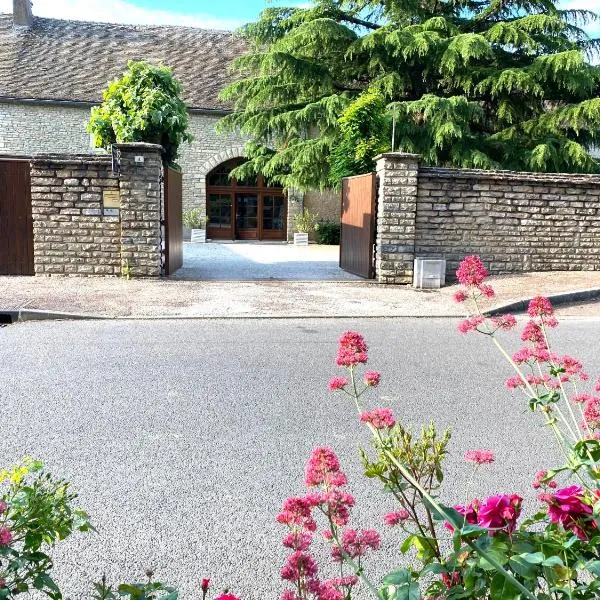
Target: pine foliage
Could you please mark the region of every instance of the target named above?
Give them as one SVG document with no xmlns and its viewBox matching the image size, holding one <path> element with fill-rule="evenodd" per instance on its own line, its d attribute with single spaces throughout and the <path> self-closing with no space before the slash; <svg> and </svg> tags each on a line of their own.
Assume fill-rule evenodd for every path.
<svg viewBox="0 0 600 600">
<path fill-rule="evenodd" d="M 309 188 L 340 184 L 340 177 L 372 169 L 374 154 L 392 149 L 392 119 L 395 123 L 394 149 L 422 155 L 425 164 L 469 168 L 527 170 L 547 172 L 600 172 L 600 163 L 589 151 L 600 144 L 600 67 L 595 65 L 600 55 L 600 40 L 590 38 L 583 29 L 598 17 L 584 10 L 559 10 L 552 0 L 314 0 L 311 8 L 266 8 L 259 20 L 244 27 L 239 33 L 250 41 L 251 51 L 233 63 L 236 79 L 221 95 L 235 107 L 220 123 L 222 130 L 239 130 L 253 139 L 247 148 L 250 160 L 240 168 L 240 176 L 258 170 L 287 187 Z"/>
</svg>

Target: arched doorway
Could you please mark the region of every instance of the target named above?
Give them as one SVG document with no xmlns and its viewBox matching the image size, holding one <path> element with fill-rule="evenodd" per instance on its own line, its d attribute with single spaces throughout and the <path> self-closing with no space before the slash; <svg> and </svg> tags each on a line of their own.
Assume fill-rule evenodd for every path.
<svg viewBox="0 0 600 600">
<path fill-rule="evenodd" d="M 233 159 L 217 166 L 207 176 L 207 235 L 208 239 L 287 240 L 287 199 L 281 187 L 274 187 L 261 175 L 252 179 L 240 180 L 230 176 L 232 169 L 239 165 L 244 159 Z"/>
</svg>

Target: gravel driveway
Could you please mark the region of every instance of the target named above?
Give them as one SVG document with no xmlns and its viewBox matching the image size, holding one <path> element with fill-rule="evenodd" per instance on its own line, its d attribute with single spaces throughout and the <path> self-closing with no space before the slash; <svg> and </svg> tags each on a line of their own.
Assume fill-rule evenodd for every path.
<svg viewBox="0 0 600 600">
<path fill-rule="evenodd" d="M 357 446 L 367 440 L 347 399 L 326 392 L 327 379 L 338 373 L 333 362 L 339 332 L 351 327 L 364 333 L 371 346 L 370 367 L 383 370 L 383 382 L 372 396 L 372 402 L 391 407 L 404 422 L 419 424 L 432 419 L 455 428 L 444 493 L 446 501 L 464 501 L 469 470 L 460 458 L 466 449 L 480 447 L 495 449 L 498 461 L 485 470 L 488 481 L 479 480 L 478 494 L 513 490 L 530 497 L 532 473 L 551 462 L 550 438 L 537 426 L 525 407 L 502 388 L 508 369 L 483 337 L 459 337 L 453 320 L 392 319 L 350 320 L 309 320 L 109 321 L 24 323 L 0 329 L 0 380 L 3 384 L 0 464 L 10 463 L 27 453 L 43 459 L 55 474 L 68 478 L 81 493 L 80 502 L 92 515 L 100 534 L 77 535 L 56 552 L 57 574 L 68 598 L 89 597 L 89 583 L 105 572 L 112 581 L 139 578 L 146 566 L 153 566 L 158 576 L 181 586 L 183 600 L 199 598 L 199 577 L 210 576 L 217 586 L 229 586 L 245 600 L 277 598 L 281 589 L 278 572 L 284 556 L 280 543 L 282 529 L 273 519 L 286 495 L 301 492 L 303 466 L 312 447 L 329 443 L 338 452 L 357 499 L 354 524 L 377 527 L 384 534 L 384 548 L 370 564 L 376 576 L 398 561 L 397 539 L 379 523 L 390 504 L 374 483 L 361 478 Z M 564 351 L 582 357 L 592 374 L 600 372 L 600 357 L 596 351 L 600 323 L 568 321 L 558 333 Z"/>
</svg>

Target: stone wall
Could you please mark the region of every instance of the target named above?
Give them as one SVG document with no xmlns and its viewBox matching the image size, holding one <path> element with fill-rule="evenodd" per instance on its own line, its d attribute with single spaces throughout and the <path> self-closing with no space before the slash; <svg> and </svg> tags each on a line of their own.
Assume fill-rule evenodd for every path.
<svg viewBox="0 0 600 600">
<path fill-rule="evenodd" d="M 339 223 L 341 216 L 341 191 L 331 190 L 310 190 L 305 193 L 304 200 L 304 206 L 311 212 L 318 214 L 320 220 Z"/>
<path fill-rule="evenodd" d="M 438 257 L 447 259 L 447 277 L 451 279 L 461 259 L 470 254 L 479 254 L 492 274 L 538 271 L 577 270 L 600 270 L 600 175 L 546 174 L 419 167 L 417 155 L 387 154 L 378 158 L 377 167 L 379 178 L 377 256 L 378 280 L 391 283 L 410 283 L 412 279 L 412 261 L 414 257 Z"/>
<path fill-rule="evenodd" d="M 31 189 L 34 238 L 34 266 L 36 275 L 109 275 L 116 276 L 127 273 L 132 277 L 159 276 L 161 271 L 160 208 L 161 147 L 150 144 L 118 144 L 120 155 L 120 174 L 113 173 L 110 158 L 104 157 L 58 155 L 34 158 L 31 162 Z M 114 209 L 115 197 L 118 207 Z"/>
</svg>

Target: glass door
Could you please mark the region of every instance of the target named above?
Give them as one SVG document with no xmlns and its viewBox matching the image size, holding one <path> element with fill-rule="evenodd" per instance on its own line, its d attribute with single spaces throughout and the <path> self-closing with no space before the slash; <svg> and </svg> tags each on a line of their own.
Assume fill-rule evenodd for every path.
<svg viewBox="0 0 600 600">
<path fill-rule="evenodd" d="M 236 238 L 241 239 L 258 239 L 258 195 L 249 193 L 238 193 L 236 196 Z"/>
<path fill-rule="evenodd" d="M 277 195 L 265 194 L 263 198 L 262 227 L 262 239 L 285 240 L 287 233 L 285 198 L 281 195 Z"/>
<path fill-rule="evenodd" d="M 217 239 L 233 239 L 232 222 L 232 195 L 227 193 L 213 193 L 208 196 L 207 211 L 208 220 L 207 227 L 207 237 Z"/>
</svg>

